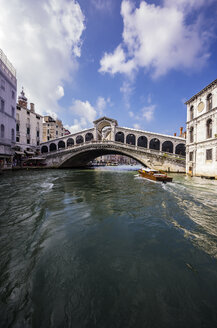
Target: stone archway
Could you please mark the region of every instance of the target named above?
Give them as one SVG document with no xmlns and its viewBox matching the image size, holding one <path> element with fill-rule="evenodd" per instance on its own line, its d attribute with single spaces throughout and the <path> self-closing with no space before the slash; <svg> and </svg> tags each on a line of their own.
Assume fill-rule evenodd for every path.
<svg viewBox="0 0 217 328">
<path fill-rule="evenodd" d="M 118 124 L 116 120 L 105 117 L 102 118 L 97 120 L 93 122 L 94 124 L 95 136 L 96 140 L 100 141 L 101 140 L 106 140 L 115 141 L 115 129 Z"/>
</svg>

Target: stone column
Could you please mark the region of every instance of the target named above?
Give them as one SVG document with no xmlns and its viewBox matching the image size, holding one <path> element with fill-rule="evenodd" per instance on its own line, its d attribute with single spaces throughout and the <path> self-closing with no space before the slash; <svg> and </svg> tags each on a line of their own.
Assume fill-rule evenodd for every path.
<svg viewBox="0 0 217 328">
<path fill-rule="evenodd" d="M 116 124 L 112 123 L 111 128 L 111 141 L 115 141 L 115 137 L 116 131 L 115 125 Z"/>
</svg>

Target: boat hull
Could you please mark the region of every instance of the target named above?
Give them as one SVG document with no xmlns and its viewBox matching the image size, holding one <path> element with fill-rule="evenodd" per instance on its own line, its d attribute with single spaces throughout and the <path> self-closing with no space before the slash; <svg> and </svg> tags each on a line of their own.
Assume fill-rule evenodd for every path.
<svg viewBox="0 0 217 328">
<path fill-rule="evenodd" d="M 154 173 L 150 173 L 144 170 L 138 170 L 139 174 L 143 177 L 149 180 L 157 182 L 164 182 L 164 183 L 168 182 L 172 182 L 173 178 L 172 177 L 168 177 L 166 174 Z"/>
</svg>

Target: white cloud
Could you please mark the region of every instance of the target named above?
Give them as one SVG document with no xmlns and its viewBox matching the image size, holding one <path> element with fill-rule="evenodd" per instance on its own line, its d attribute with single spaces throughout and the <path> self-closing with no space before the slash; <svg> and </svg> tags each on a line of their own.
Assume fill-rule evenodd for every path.
<svg viewBox="0 0 217 328">
<path fill-rule="evenodd" d="M 91 3 L 97 10 L 102 11 L 107 11 L 105 12 L 111 11 L 112 7 L 112 3 L 111 0 L 91 0 Z"/>
<path fill-rule="evenodd" d="M 143 106 L 142 113 L 142 117 L 146 119 L 147 122 L 151 122 L 149 121 L 153 120 L 154 116 L 154 112 L 156 108 L 156 105 L 149 105 L 144 107 Z"/>
<path fill-rule="evenodd" d="M 149 4 L 145 1 L 141 1 L 139 8 L 135 8 L 133 1 L 127 0 L 122 0 L 121 13 L 123 20 L 124 28 L 122 36 L 123 38 L 122 43 L 117 46 L 113 53 L 105 53 L 100 62 L 100 72 L 113 74 L 122 73 L 131 76 L 140 68 L 145 69 L 145 72 L 149 71 L 155 77 L 165 74 L 172 69 L 186 69 L 199 67 L 204 64 L 209 56 L 208 50 L 207 32 L 204 28 L 204 23 L 199 15 L 197 20 L 191 20 L 189 24 L 186 23 L 189 16 L 193 9 L 197 9 L 214 0 L 180 0 L 176 1 L 172 0 L 164 0 L 163 6 L 157 6 L 153 4 Z"/>
<path fill-rule="evenodd" d="M 125 80 L 122 85 L 120 89 L 120 90 L 123 94 L 124 101 L 127 108 L 129 109 L 130 107 L 130 98 L 134 90 L 134 88 L 132 82 L 133 82 L 132 79 L 130 80 Z"/>
<path fill-rule="evenodd" d="M 64 94 L 63 86 L 65 81 L 69 80 L 77 68 L 76 57 L 81 56 L 81 39 L 82 33 L 85 28 L 84 21 L 84 16 L 78 3 L 76 0 L 40 0 L 42 1 L 16 0 L 11 1 L 5 0 L 0 0 L 0 6 L 2 15 L 0 15 L 0 46 L 6 54 L 17 70 L 18 86 L 18 92 L 23 84 L 28 99 L 36 104 L 36 112 L 43 113 L 50 111 L 58 112 L 59 108 L 58 101 Z"/>
<path fill-rule="evenodd" d="M 96 105 L 95 107 L 91 105 L 89 101 L 74 100 L 72 106 L 70 107 L 71 113 L 77 118 L 75 118 L 73 123 L 71 126 L 67 125 L 65 126 L 73 133 L 89 128 L 93 127 L 93 121 L 97 119 L 98 117 L 102 116 L 103 112 L 108 104 L 112 104 L 110 98 L 105 99 L 104 97 L 99 96 L 96 101 Z"/>
<path fill-rule="evenodd" d="M 142 128 L 141 127 L 140 124 L 136 123 L 134 125 L 133 123 L 133 128 L 138 130 Z"/>
<path fill-rule="evenodd" d="M 132 119 L 134 117 L 134 113 L 131 111 L 129 111 L 129 115 Z"/>
</svg>

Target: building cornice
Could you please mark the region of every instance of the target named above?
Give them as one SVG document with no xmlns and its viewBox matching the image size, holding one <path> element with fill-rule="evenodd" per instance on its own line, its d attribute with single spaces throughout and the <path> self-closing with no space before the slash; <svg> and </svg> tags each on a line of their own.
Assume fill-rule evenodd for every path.
<svg viewBox="0 0 217 328">
<path fill-rule="evenodd" d="M 199 96 L 205 92 L 213 86 L 217 84 L 217 79 L 215 80 L 208 85 L 196 94 L 190 98 L 190 99 L 185 102 L 186 105 L 190 103 L 194 100 Z"/>
</svg>

